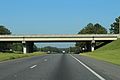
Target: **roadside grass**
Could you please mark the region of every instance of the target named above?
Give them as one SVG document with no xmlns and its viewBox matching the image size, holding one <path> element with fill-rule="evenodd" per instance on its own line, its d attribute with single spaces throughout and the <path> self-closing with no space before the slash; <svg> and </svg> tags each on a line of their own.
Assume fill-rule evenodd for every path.
<svg viewBox="0 0 120 80">
<path fill-rule="evenodd" d="M 29 57 L 43 55 L 47 53 L 44 52 L 36 52 L 32 53 L 22 54 L 20 53 L 21 54 L 18 53 L 0 53 L 0 61 L 4 61 L 9 60 L 20 58 Z"/>
<path fill-rule="evenodd" d="M 81 55 L 91 57 L 97 59 L 102 60 L 115 64 L 120 65 L 120 39 L 116 40 L 118 41 L 114 41 L 100 48 L 93 52 L 91 52 L 80 54 Z"/>
</svg>

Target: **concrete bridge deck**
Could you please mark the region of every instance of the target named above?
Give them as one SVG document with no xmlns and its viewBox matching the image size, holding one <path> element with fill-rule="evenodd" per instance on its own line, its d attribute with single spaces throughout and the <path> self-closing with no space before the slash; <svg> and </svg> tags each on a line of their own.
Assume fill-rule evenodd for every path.
<svg viewBox="0 0 120 80">
<path fill-rule="evenodd" d="M 100 41 L 109 41 L 118 40 L 116 39 L 120 38 L 120 35 L 118 34 L 34 34 L 36 35 L 30 34 L 32 35 L 0 35 L 0 42 L 22 42 L 23 44 L 23 53 L 32 52 L 34 42 L 74 42 L 87 41 L 91 41 L 91 51 L 94 51 L 95 43 L 95 42 Z"/>
<path fill-rule="evenodd" d="M 73 42 L 80 41 L 90 41 L 94 39 L 96 41 L 112 40 L 118 40 L 116 39 L 120 36 L 117 34 L 61 34 L 63 35 L 59 34 L 38 34 L 34 35 L 36 34 L 32 35 L 33 34 L 29 35 L 0 35 L 0 41 L 28 41 L 39 42 L 43 42 L 47 41 L 52 42 L 58 42 L 56 41 L 60 42 L 64 42 L 69 41 Z"/>
</svg>

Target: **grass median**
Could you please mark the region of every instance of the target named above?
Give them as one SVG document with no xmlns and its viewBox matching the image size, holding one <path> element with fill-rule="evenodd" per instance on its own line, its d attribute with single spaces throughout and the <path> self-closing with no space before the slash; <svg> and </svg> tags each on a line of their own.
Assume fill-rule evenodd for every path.
<svg viewBox="0 0 120 80">
<path fill-rule="evenodd" d="M 100 48 L 93 52 L 90 52 L 81 54 L 81 55 L 91 57 L 97 59 L 102 60 L 115 64 L 120 65 L 120 39 L 116 40 L 118 41 L 113 41 L 113 42 L 106 45 Z"/>
<path fill-rule="evenodd" d="M 47 54 L 44 52 L 36 52 L 32 53 L 25 54 L 13 53 L 0 53 L 0 61 L 12 60 L 13 59 L 22 58 L 26 57 L 37 56 Z"/>
</svg>

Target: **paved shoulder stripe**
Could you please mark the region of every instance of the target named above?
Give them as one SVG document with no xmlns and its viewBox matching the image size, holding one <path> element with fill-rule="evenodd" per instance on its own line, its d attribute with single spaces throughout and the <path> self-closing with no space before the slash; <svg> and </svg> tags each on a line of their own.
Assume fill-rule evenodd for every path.
<svg viewBox="0 0 120 80">
<path fill-rule="evenodd" d="M 94 71 L 82 62 L 75 57 L 71 55 L 73 58 L 81 64 L 91 72 L 101 80 L 105 80 L 105 78 L 104 78 Z"/>
</svg>

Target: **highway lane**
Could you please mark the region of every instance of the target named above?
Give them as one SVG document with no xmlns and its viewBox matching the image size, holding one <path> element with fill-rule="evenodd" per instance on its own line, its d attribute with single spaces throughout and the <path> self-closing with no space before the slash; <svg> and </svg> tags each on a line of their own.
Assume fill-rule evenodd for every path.
<svg viewBox="0 0 120 80">
<path fill-rule="evenodd" d="M 115 80 L 113 79 L 112 79 L 107 75 L 98 70 L 95 66 L 93 67 L 97 69 L 94 69 L 97 74 L 98 71 L 98 75 L 103 78 L 102 79 L 97 76 L 92 72 L 76 60 L 77 59 L 81 61 L 80 59 L 83 59 L 78 55 L 73 55 L 73 58 L 71 55 L 67 54 L 51 54 L 47 55 L 35 57 L 24 59 L 15 60 L 6 62 L 0 63 L 0 80 Z M 89 65 L 86 63 L 85 63 L 85 64 Z M 87 60 L 86 58 L 85 60 Z M 84 59 L 83 60 L 84 62 Z"/>
<path fill-rule="evenodd" d="M 38 61 L 42 61 L 44 58 L 45 57 L 47 56 L 40 56 L 38 57 L 26 58 L 22 59 L 12 60 L 10 61 L 0 62 L 0 80 L 1 80 L 6 77 L 9 76 L 10 76 L 18 72 L 18 73 L 25 70 L 26 69 L 30 66 L 33 65 L 33 64 L 38 62 Z M 40 59 L 41 59 L 42 60 L 40 60 Z"/>
</svg>

